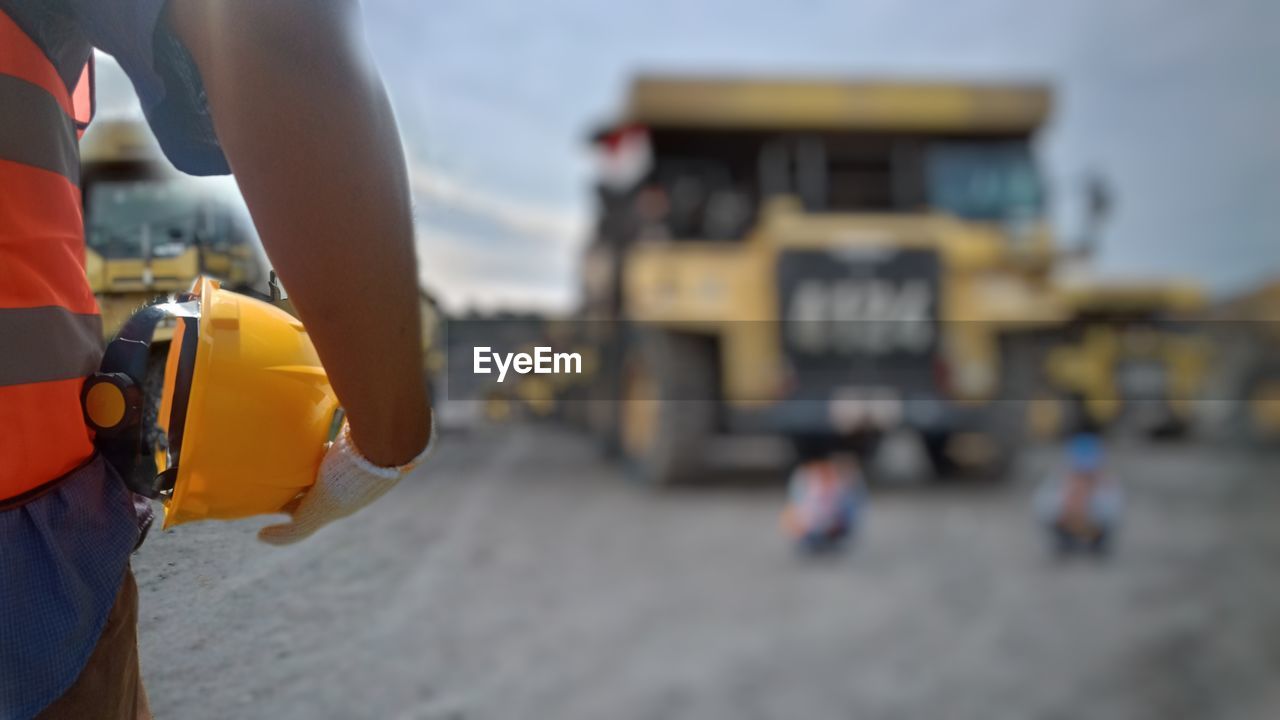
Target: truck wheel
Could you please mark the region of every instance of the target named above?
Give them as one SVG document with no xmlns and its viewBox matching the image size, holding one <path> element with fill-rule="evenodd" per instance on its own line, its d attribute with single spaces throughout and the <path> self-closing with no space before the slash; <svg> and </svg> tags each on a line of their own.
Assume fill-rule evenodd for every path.
<svg viewBox="0 0 1280 720">
<path fill-rule="evenodd" d="M 947 479 L 953 477 L 957 471 L 957 465 L 951 459 L 947 453 L 947 448 L 950 437 L 949 433 L 928 433 L 923 436 L 923 443 L 933 474 L 934 481 Z"/>
<path fill-rule="evenodd" d="M 1148 438 L 1154 441 L 1175 441 L 1184 440 L 1192 436 L 1190 422 L 1178 415 L 1172 410 L 1167 410 L 1161 420 L 1147 430 Z"/>
<path fill-rule="evenodd" d="M 1253 444 L 1260 447 L 1280 447 L 1280 369 L 1261 375 L 1251 382 L 1245 394 L 1244 418 L 1246 423 L 1246 435 Z"/>
<path fill-rule="evenodd" d="M 1026 402 L 1013 401 L 1006 403 L 999 403 L 993 411 L 995 415 L 994 430 L 990 434 L 994 447 L 994 455 L 981 469 L 984 476 L 996 482 L 1007 481 L 1013 478 L 1025 449 L 1033 436 L 1026 422 L 1027 413 Z"/>
<path fill-rule="evenodd" d="M 662 332 L 638 333 L 631 344 L 622 379 L 622 395 L 619 410 L 619 444 L 629 475 L 644 484 L 665 486 L 695 479 L 704 468 L 703 457 L 706 442 L 715 430 L 716 406 L 716 373 L 714 345 L 707 339 L 696 336 Z"/>
</svg>

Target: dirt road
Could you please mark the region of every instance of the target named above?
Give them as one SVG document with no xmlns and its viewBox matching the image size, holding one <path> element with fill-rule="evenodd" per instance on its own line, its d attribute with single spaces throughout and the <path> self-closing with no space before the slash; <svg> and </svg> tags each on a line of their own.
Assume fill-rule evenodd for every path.
<svg viewBox="0 0 1280 720">
<path fill-rule="evenodd" d="M 845 559 L 814 563 L 794 558 L 775 531 L 781 485 L 716 487 L 657 493 L 628 485 L 578 437 L 554 429 L 515 427 L 488 434 L 449 437 L 432 465 L 431 482 L 402 486 L 371 511 L 285 550 L 258 544 L 252 531 L 264 521 L 186 526 L 153 536 L 134 561 L 142 590 L 141 625 L 144 672 L 155 711 L 161 718 L 528 718 L 553 720 L 655 718 L 934 718 L 988 720 L 995 718 L 1280 718 L 1280 478 L 1274 461 L 1220 450 L 1179 446 L 1117 451 L 1114 468 L 1130 482 L 1130 515 L 1116 557 L 1105 565 L 1048 562 L 1031 520 L 1028 495 L 1048 456 L 1031 457 L 1014 485 L 918 488 L 876 492 L 861 544 Z"/>
</svg>

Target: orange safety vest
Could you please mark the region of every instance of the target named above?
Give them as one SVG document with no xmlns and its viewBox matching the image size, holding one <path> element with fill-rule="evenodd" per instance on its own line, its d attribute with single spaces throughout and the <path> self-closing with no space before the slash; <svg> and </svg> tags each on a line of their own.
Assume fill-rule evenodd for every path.
<svg viewBox="0 0 1280 720">
<path fill-rule="evenodd" d="M 74 93 L 70 92 L 55 67 L 39 47 L 4 11 L 0 11 L 0 372 L 0 502 L 19 500 L 82 464 L 93 454 L 93 443 L 82 416 L 80 393 L 84 378 L 96 370 L 102 351 L 102 327 L 98 307 L 86 277 L 78 140 L 91 115 L 92 65 L 87 65 Z"/>
</svg>

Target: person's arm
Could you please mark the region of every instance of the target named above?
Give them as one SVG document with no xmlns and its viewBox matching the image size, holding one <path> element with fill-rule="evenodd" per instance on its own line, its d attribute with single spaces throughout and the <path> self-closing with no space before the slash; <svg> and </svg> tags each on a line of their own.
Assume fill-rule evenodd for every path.
<svg viewBox="0 0 1280 720">
<path fill-rule="evenodd" d="M 405 464 L 421 452 L 429 437 L 431 419 L 422 371 L 418 284 L 408 183 L 402 148 L 388 99 L 366 49 L 356 3 L 346 0 L 169 0 L 165 22 L 189 50 L 203 80 L 216 133 L 269 255 L 314 343 L 347 416 L 356 449 L 376 466 Z"/>
</svg>

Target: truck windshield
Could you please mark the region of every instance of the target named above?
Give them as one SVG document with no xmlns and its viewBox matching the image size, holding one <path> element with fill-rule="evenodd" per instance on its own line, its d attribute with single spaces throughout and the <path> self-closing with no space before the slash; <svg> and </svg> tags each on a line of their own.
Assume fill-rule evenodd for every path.
<svg viewBox="0 0 1280 720">
<path fill-rule="evenodd" d="M 200 198 L 171 180 L 127 180 L 99 182 L 90 187 L 87 199 L 86 241 L 91 248 L 111 258 L 177 255 L 194 243 L 202 216 L 203 203 Z"/>
<path fill-rule="evenodd" d="M 1029 148 L 1022 142 L 955 142 L 935 145 L 928 150 L 926 165 L 926 178 L 929 203 L 935 209 L 972 220 L 1012 220 L 1032 218 L 1041 214 L 1043 204 L 1042 191 Z"/>
</svg>

